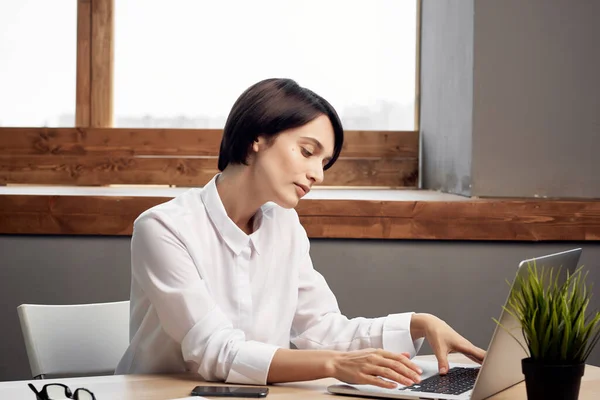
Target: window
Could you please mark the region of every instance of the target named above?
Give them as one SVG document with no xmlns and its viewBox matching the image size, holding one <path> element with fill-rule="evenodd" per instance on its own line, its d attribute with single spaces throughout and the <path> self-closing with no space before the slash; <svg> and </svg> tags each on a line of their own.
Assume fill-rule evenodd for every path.
<svg viewBox="0 0 600 400">
<path fill-rule="evenodd" d="M 70 127 L 74 125 L 75 105 L 76 65 L 77 1 L 20 0 L 0 2 L 0 90 L 0 126 L 27 127 L 56 126 Z"/>
<path fill-rule="evenodd" d="M 251 0 L 176 0 L 168 2 L 161 0 L 129 0 L 115 2 L 114 127 L 222 128 L 232 104 L 245 88 L 259 80 L 270 77 L 288 77 L 324 96 L 333 104 L 342 118 L 346 129 L 357 130 L 414 130 L 416 31 L 417 1 L 379 0 L 305 0 L 301 1 Z"/>
</svg>

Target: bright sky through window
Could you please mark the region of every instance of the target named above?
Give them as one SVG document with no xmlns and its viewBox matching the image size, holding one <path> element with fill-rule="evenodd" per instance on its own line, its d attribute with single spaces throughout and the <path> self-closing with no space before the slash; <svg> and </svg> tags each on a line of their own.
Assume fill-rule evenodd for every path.
<svg viewBox="0 0 600 400">
<path fill-rule="evenodd" d="M 416 32 L 416 0 L 171 0 L 115 0 L 114 114 L 116 127 L 154 127 L 221 128 L 234 101 L 245 88 L 259 80 L 270 77 L 288 77 L 326 97 L 338 111 L 347 129 L 412 130 L 414 126 Z M 76 56 L 76 0 L 21 0 L 0 2 L 0 126 L 73 126 L 75 110 Z"/>
</svg>

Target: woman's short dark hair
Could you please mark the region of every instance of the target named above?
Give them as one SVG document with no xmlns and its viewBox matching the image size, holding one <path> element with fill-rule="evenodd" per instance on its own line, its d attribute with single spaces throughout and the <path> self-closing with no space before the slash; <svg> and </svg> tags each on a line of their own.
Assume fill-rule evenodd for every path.
<svg viewBox="0 0 600 400">
<path fill-rule="evenodd" d="M 343 143 L 343 130 L 341 122 L 335 110 L 330 103 L 312 91 L 300 86 L 294 81 L 290 79 L 266 79 L 251 86 L 236 100 L 226 122 L 221 143 L 218 163 L 218 167 L 221 172 L 230 164 L 247 164 L 248 156 L 252 143 L 260 136 L 264 136 L 268 140 L 274 139 L 280 132 L 304 125 L 322 115 L 328 116 L 334 130 L 334 150 L 331 160 L 325 165 L 324 169 L 331 167 L 339 156 Z"/>
</svg>

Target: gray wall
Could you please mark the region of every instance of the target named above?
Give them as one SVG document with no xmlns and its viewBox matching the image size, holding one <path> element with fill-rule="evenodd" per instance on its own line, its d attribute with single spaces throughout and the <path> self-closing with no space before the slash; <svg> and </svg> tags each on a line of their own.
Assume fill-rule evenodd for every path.
<svg viewBox="0 0 600 400">
<path fill-rule="evenodd" d="M 500 2 L 489 0 L 476 0 L 475 5 L 475 34 L 473 132 L 473 196 L 600 197 L 600 158 L 594 154 L 600 147 L 600 23 L 600 2 L 580 0 L 504 0 Z"/>
<path fill-rule="evenodd" d="M 485 197 L 561 197 L 600 198 L 600 158 L 592 153 L 600 148 L 600 30 L 597 18 L 600 13 L 600 1 L 546 0 L 477 0 L 473 1 L 425 0 L 423 4 L 421 79 L 422 83 L 421 124 L 424 146 L 423 187 L 467 195 Z"/>
<path fill-rule="evenodd" d="M 577 247 L 577 243 L 514 243 L 350 240 L 312 240 L 312 254 L 315 267 L 322 272 L 338 299 L 342 310 L 347 316 L 376 316 L 411 310 L 436 314 L 480 347 L 486 348 L 494 328 L 492 317 L 497 316 L 506 297 L 508 288 L 505 280 L 512 278 L 519 261 L 526 258 Z M 64 304 L 114 301 L 128 299 L 130 278 L 129 261 L 129 237 L 92 237 L 0 236 L 0 320 L 4 321 L 0 341 L 0 381 L 31 378 L 27 358 L 15 308 L 22 303 Z M 581 262 L 591 270 L 590 282 L 600 282 L 600 243 L 583 244 L 584 251 Z M 589 360 L 591 364 L 600 365 L 600 346 Z M 600 307 L 600 296 L 596 296 L 592 305 L 596 309 Z M 421 353 L 431 353 L 426 346 Z"/>
<path fill-rule="evenodd" d="M 471 194 L 471 155 L 473 100 L 473 15 L 474 9 L 473 0 L 459 1 L 424 1 L 422 7 L 421 66 L 421 115 L 420 126 L 422 138 L 422 183 L 424 187 L 467 196 Z"/>
</svg>

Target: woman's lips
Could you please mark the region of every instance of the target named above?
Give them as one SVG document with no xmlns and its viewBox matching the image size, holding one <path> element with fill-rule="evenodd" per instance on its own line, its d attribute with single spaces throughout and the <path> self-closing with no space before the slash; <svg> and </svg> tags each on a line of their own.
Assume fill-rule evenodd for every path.
<svg viewBox="0 0 600 400">
<path fill-rule="evenodd" d="M 306 186 L 297 184 L 295 184 L 297 196 L 300 197 L 300 198 L 304 196 L 308 193 L 310 189 Z"/>
</svg>

